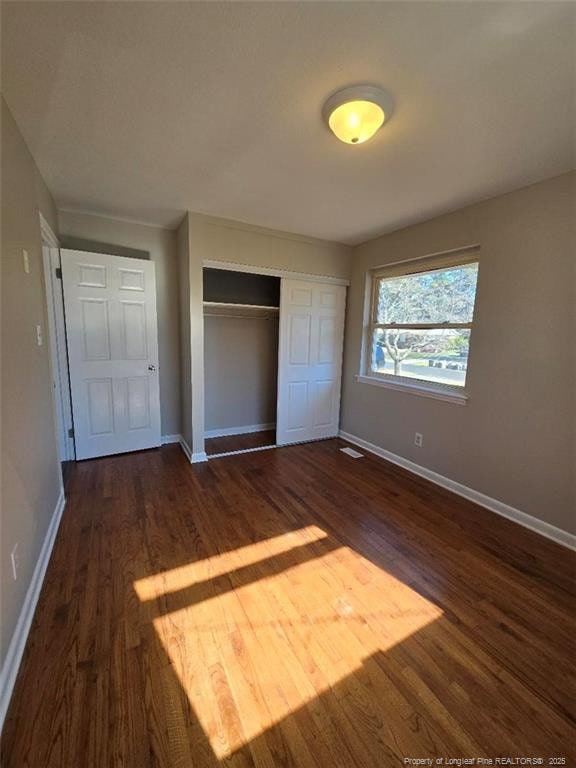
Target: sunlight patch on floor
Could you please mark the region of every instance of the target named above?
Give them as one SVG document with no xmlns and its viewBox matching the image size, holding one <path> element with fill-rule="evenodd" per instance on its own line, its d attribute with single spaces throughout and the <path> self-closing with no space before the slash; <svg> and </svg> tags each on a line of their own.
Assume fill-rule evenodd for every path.
<svg viewBox="0 0 576 768">
<path fill-rule="evenodd" d="M 179 567 L 143 578 L 134 582 L 134 587 L 140 600 L 147 601 L 164 594 L 170 594 L 194 585 L 208 578 L 214 578 L 224 575 L 230 570 L 231 553 L 226 552 L 183 565 Z M 301 529 L 287 532 L 275 537 L 244 546 L 235 550 L 236 558 L 241 560 L 241 567 L 252 565 L 265 558 L 285 553 L 302 543 L 302 536 L 309 543 L 328 538 L 326 533 L 317 526 L 308 526 Z"/>
<path fill-rule="evenodd" d="M 366 658 L 380 651 L 386 651 L 440 617 L 443 612 L 415 591 L 350 548 L 340 547 L 269 576 L 263 575 L 250 583 L 154 619 L 154 626 L 216 756 L 221 760 L 361 668 Z M 205 580 L 216 573 L 235 572 L 260 555 L 264 560 L 284 551 L 289 541 L 280 536 L 178 569 L 188 579 Z M 321 541 L 321 530 L 312 528 L 296 534 L 298 547 L 308 539 Z M 175 572 L 158 575 L 156 583 L 174 587 Z M 140 583 L 139 594 L 148 596 L 151 592 Z"/>
</svg>

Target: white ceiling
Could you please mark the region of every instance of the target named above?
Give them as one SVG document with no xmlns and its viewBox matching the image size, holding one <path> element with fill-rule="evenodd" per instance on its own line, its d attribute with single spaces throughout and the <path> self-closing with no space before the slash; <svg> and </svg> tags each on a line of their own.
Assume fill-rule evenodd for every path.
<svg viewBox="0 0 576 768">
<path fill-rule="evenodd" d="M 574 168 L 574 84 L 575 4 L 547 2 L 404 2 L 224 2 L 77 2 L 3 3 L 3 88 L 6 99 L 59 206 L 174 226 L 186 209 L 296 233 L 351 243 Z M 339 143 L 321 123 L 321 106 L 330 92 L 358 81 L 385 86 L 396 98 L 396 112 L 372 142 L 354 147 Z"/>
</svg>

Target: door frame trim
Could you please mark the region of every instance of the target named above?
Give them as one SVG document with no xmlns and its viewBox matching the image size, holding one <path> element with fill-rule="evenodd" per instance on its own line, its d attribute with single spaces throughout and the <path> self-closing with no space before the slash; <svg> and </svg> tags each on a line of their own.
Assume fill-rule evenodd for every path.
<svg viewBox="0 0 576 768">
<path fill-rule="evenodd" d="M 73 428 L 73 418 L 69 382 L 69 373 L 65 332 L 65 319 L 63 305 L 59 307 L 55 299 L 54 292 L 58 280 L 53 271 L 60 266 L 60 242 L 42 213 L 40 211 L 39 216 L 42 245 L 42 258 L 44 273 L 45 292 L 47 308 L 50 363 L 54 382 L 54 392 L 55 422 L 58 453 L 61 461 L 75 461 L 75 449 L 74 438 L 67 434 L 69 428 Z M 57 264 L 54 263 L 53 254 L 44 254 L 44 247 L 58 249 Z M 59 343 L 64 343 L 64 355 L 59 354 Z M 58 327 L 63 330 L 64 337 L 60 338 L 58 331 Z M 61 451 L 60 445 L 64 445 L 64 455 L 60 455 Z"/>
<path fill-rule="evenodd" d="M 41 212 L 39 212 L 40 228 L 43 242 L 51 247 L 55 247 L 60 248 L 60 244 L 58 239 L 54 232 Z"/>
</svg>

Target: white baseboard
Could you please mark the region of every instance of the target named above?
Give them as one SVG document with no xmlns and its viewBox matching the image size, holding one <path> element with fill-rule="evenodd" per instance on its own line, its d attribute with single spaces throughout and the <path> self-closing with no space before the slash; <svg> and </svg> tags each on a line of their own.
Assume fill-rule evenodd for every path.
<svg viewBox="0 0 576 768">
<path fill-rule="evenodd" d="M 576 536 L 570 533 L 475 490 L 369 442 L 344 431 L 340 430 L 339 436 L 343 439 L 426 479 L 533 531 L 571 549 L 576 550 Z"/>
<path fill-rule="evenodd" d="M 182 435 L 178 435 L 178 440 L 173 442 L 179 443 L 189 462 L 193 464 L 207 461 L 207 456 L 205 452 L 201 452 L 193 453 L 190 447 L 187 442 Z"/>
<path fill-rule="evenodd" d="M 278 446 L 275 444 L 271 445 L 268 445 L 232 451 L 224 452 L 216 454 L 212 454 L 206 458 L 209 460 L 226 457 L 240 455 L 248 453 L 258 452 L 272 449 L 276 449 Z"/>
<path fill-rule="evenodd" d="M 179 435 L 178 441 L 189 462 L 193 461 L 192 460 L 192 452 L 188 444 L 183 436 Z"/>
<path fill-rule="evenodd" d="M 269 431 L 275 429 L 276 425 L 275 423 L 270 423 L 266 424 L 259 424 L 236 427 L 207 430 L 204 434 L 206 439 L 226 436 L 230 436 L 253 433 L 264 431 Z"/>
<path fill-rule="evenodd" d="M 161 435 L 161 445 L 179 443 L 181 439 L 181 435 L 177 434 L 170 435 Z"/>
<path fill-rule="evenodd" d="M 24 601 L 0 674 L 0 731 L 2 730 L 19 667 L 21 662 L 30 628 L 59 526 L 65 504 L 64 490 L 62 488 L 52 515 Z"/>
</svg>

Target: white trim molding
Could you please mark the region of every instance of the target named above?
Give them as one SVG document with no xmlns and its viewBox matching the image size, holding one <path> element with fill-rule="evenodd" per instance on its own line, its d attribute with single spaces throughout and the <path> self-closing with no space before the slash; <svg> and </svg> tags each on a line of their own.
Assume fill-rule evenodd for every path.
<svg viewBox="0 0 576 768">
<path fill-rule="evenodd" d="M 0 731 L 2 730 L 19 668 L 25 648 L 28 635 L 42 586 L 65 505 L 65 489 L 61 488 L 33 573 L 8 649 L 0 674 Z"/>
<path fill-rule="evenodd" d="M 576 551 L 576 536 L 570 533 L 466 486 L 407 459 L 340 429 L 339 436 L 343 439 L 409 471 L 459 495 L 497 514 L 521 525 L 555 542 Z"/>
<path fill-rule="evenodd" d="M 278 447 L 275 443 L 272 445 L 268 445 L 232 451 L 224 452 L 216 454 L 212 454 L 207 457 L 209 461 L 214 459 L 256 452 L 274 449 Z"/>
<path fill-rule="evenodd" d="M 370 268 L 371 272 L 385 269 L 396 266 L 405 265 L 409 265 L 412 263 L 418 262 L 456 255 L 461 253 L 464 254 L 471 251 L 480 251 L 481 247 L 481 243 L 475 243 L 439 251 L 410 258 L 393 261 Z"/>
<path fill-rule="evenodd" d="M 173 435 L 169 436 L 162 438 L 166 443 L 171 442 L 178 442 L 188 460 L 192 464 L 206 462 L 207 460 L 207 456 L 205 452 L 201 452 L 193 453 L 185 438 L 181 435 Z M 173 440 L 172 438 L 178 438 Z"/>
<path fill-rule="evenodd" d="M 398 382 L 374 376 L 358 374 L 354 377 L 356 382 L 390 389 L 440 400 L 459 405 L 467 405 L 468 397 L 463 391 L 462 393 L 445 389 L 435 388 L 433 384 L 428 386 L 417 381 L 413 383 L 404 381 Z"/>
<path fill-rule="evenodd" d="M 296 272 L 294 271 L 250 265 L 236 262 L 229 262 L 214 260 L 203 260 L 203 268 L 218 269 L 228 271 L 233 271 L 271 276 L 281 278 L 301 279 L 306 281 L 328 283 L 346 286 L 350 286 L 350 280 L 348 279 L 322 275 Z"/>
<path fill-rule="evenodd" d="M 56 272 L 61 266 L 60 253 L 58 241 L 41 213 L 39 214 L 42 242 L 42 255 L 48 326 L 49 347 L 54 385 L 52 392 L 55 417 L 56 436 L 60 461 L 70 461 L 75 459 L 75 445 L 74 438 L 70 436 L 73 425 L 73 417 L 69 381 L 68 359 L 66 349 L 66 337 L 62 282 L 56 276 Z"/>
<path fill-rule="evenodd" d="M 187 442 L 183 436 L 179 434 L 178 438 L 178 442 L 180 446 L 187 458 L 190 463 L 192 463 L 192 452 Z"/>
<path fill-rule="evenodd" d="M 49 224 L 46 219 L 40 211 L 39 216 L 41 233 L 43 241 L 48 245 L 55 248 L 60 248 L 60 244 L 58 239 Z"/>
<path fill-rule="evenodd" d="M 235 427 L 206 430 L 204 434 L 206 439 L 227 436 L 231 436 L 254 433 L 276 429 L 276 423 L 268 423 L 266 424 L 259 424 Z"/>
</svg>

